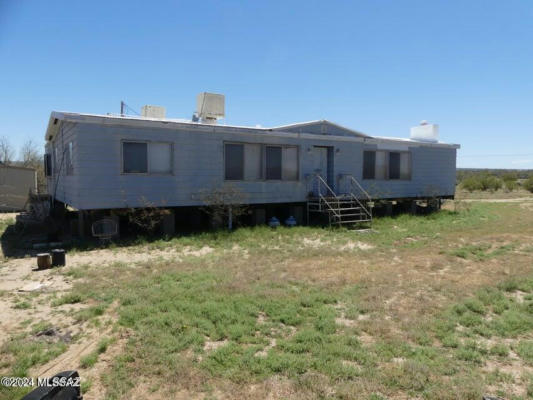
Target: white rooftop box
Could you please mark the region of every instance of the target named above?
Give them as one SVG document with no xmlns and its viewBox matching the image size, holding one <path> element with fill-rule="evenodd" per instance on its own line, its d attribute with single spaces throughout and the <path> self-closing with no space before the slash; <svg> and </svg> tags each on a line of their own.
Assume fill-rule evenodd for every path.
<svg viewBox="0 0 533 400">
<path fill-rule="evenodd" d="M 146 105 L 141 108 L 141 115 L 142 117 L 151 118 L 155 118 L 164 119 L 165 117 L 166 111 L 165 107 L 153 105 Z"/>
<path fill-rule="evenodd" d="M 439 126 L 436 124 L 430 124 L 425 121 L 421 121 L 420 125 L 411 128 L 410 133 L 410 138 L 413 140 L 431 142 L 438 142 L 439 130 Z"/>
<path fill-rule="evenodd" d="M 197 95 L 197 111 L 198 117 L 205 121 L 211 121 L 216 122 L 216 120 L 225 116 L 225 99 L 224 95 L 220 94 L 211 93 L 203 92 Z"/>
</svg>

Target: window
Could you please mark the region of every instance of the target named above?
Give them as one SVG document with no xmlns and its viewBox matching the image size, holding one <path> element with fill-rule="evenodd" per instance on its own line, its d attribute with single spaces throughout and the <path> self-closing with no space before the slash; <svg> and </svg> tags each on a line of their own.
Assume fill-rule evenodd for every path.
<svg viewBox="0 0 533 400">
<path fill-rule="evenodd" d="M 72 151 L 73 145 L 72 147 L 72 142 L 70 142 L 65 146 L 64 147 L 64 158 L 66 175 L 73 175 L 73 170 Z"/>
<path fill-rule="evenodd" d="M 374 151 L 364 151 L 363 160 L 363 179 L 375 179 L 376 161 L 376 152 Z"/>
<path fill-rule="evenodd" d="M 291 146 L 235 143 L 225 143 L 224 148 L 225 170 L 225 180 L 236 180 L 255 181 L 264 179 L 267 180 L 298 180 L 298 146 Z"/>
<path fill-rule="evenodd" d="M 283 180 L 298 180 L 298 151 L 297 147 L 283 147 L 282 158 L 282 176 Z"/>
<path fill-rule="evenodd" d="M 265 159 L 266 157 L 266 180 L 282 180 L 282 147 L 266 146 Z"/>
<path fill-rule="evenodd" d="M 225 180 L 243 180 L 244 176 L 244 145 L 240 144 L 225 144 Z"/>
<path fill-rule="evenodd" d="M 123 173 L 147 173 L 148 171 L 147 143 L 129 142 L 123 142 Z"/>
<path fill-rule="evenodd" d="M 52 176 L 52 158 L 51 154 L 45 154 L 44 157 L 44 168 L 45 176 Z"/>
<path fill-rule="evenodd" d="M 172 143 L 150 142 L 123 142 L 123 173 L 136 173 L 140 174 L 144 173 L 157 174 L 171 174 L 173 169 L 172 166 L 173 159 L 172 154 Z"/>
<path fill-rule="evenodd" d="M 387 179 L 394 180 L 411 180 L 411 153 L 407 152 L 381 151 L 364 151 L 363 156 L 363 179 L 372 179 L 383 180 Z"/>
<path fill-rule="evenodd" d="M 393 180 L 394 179 L 400 179 L 400 153 L 396 152 L 390 152 L 389 155 L 389 179 Z"/>
<path fill-rule="evenodd" d="M 148 154 L 149 158 L 149 169 L 150 173 L 155 174 L 172 174 L 172 145 L 169 143 L 160 143 L 150 142 L 149 145 L 149 150 Z"/>
<path fill-rule="evenodd" d="M 405 180 L 410 180 L 411 178 L 411 154 L 407 152 L 404 152 L 400 153 L 400 179 Z"/>
<path fill-rule="evenodd" d="M 260 144 L 244 144 L 244 179 L 250 181 L 257 180 L 261 180 L 261 167 L 262 161 L 261 152 L 262 148 Z"/>
<path fill-rule="evenodd" d="M 376 151 L 376 160 L 375 175 L 375 179 L 382 180 L 388 179 L 387 178 L 387 159 L 388 153 L 385 151 Z"/>
</svg>

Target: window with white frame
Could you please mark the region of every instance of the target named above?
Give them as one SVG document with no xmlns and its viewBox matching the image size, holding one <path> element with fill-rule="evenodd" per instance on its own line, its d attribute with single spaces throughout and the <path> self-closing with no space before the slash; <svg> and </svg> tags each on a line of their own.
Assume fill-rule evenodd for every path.
<svg viewBox="0 0 533 400">
<path fill-rule="evenodd" d="M 225 143 L 224 148 L 225 180 L 242 180 L 246 181 L 267 180 L 298 180 L 298 147 L 294 146 L 239 143 Z"/>
<path fill-rule="evenodd" d="M 122 141 L 122 173 L 129 174 L 172 174 L 173 170 L 172 166 L 173 160 L 172 149 L 172 144 L 163 142 L 148 142 Z"/>
<path fill-rule="evenodd" d="M 380 150 L 378 151 L 364 151 L 363 156 L 363 179 L 368 180 L 411 180 L 411 153 L 403 151 L 388 151 Z"/>
</svg>

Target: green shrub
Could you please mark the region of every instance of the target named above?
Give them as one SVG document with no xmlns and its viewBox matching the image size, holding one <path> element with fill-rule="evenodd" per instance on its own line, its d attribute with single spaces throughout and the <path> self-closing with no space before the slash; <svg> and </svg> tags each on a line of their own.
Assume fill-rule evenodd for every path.
<svg viewBox="0 0 533 400">
<path fill-rule="evenodd" d="M 461 186 L 466 190 L 470 192 L 477 191 L 494 191 L 498 190 L 502 188 L 502 181 L 494 175 L 490 175 L 485 173 L 469 176 L 462 181 Z"/>
<path fill-rule="evenodd" d="M 533 193 L 533 175 L 532 175 L 523 183 L 523 187 L 530 192 Z"/>
<path fill-rule="evenodd" d="M 519 185 L 516 180 L 504 180 L 505 187 L 507 191 L 513 191 L 519 189 Z"/>
<path fill-rule="evenodd" d="M 481 185 L 480 181 L 477 177 L 473 176 L 466 178 L 461 183 L 462 188 L 470 192 L 477 191 L 481 190 Z"/>
<path fill-rule="evenodd" d="M 495 191 L 501 189 L 502 185 L 502 184 L 501 180 L 494 176 L 489 175 L 485 175 L 481 180 L 482 188 L 483 191 Z"/>
</svg>

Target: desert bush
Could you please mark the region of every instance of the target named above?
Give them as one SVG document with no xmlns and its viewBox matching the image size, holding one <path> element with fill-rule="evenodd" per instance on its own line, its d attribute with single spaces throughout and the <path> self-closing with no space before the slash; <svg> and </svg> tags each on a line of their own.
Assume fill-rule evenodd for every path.
<svg viewBox="0 0 533 400">
<path fill-rule="evenodd" d="M 507 191 L 512 191 L 517 190 L 519 189 L 519 185 L 517 181 L 515 180 L 504 180 L 504 184 Z"/>
<path fill-rule="evenodd" d="M 502 188 L 502 181 L 495 176 L 487 174 L 479 174 L 477 175 L 473 175 L 464 179 L 461 184 L 464 189 L 470 192 L 477 191 L 494 191 L 498 190 Z"/>
<path fill-rule="evenodd" d="M 147 232 L 152 233 L 159 227 L 163 219 L 164 215 L 167 215 L 169 211 L 163 208 L 157 207 L 156 208 L 155 204 L 149 201 L 145 197 L 141 197 L 140 201 L 143 207 L 135 208 L 130 208 L 128 215 L 129 222 L 137 226 L 143 230 Z"/>
<path fill-rule="evenodd" d="M 510 191 L 517 190 L 519 187 L 518 181 L 517 183 L 518 176 L 516 172 L 509 172 L 507 173 L 503 173 L 501 177 L 503 181 L 506 191 Z"/>
<path fill-rule="evenodd" d="M 523 183 L 523 187 L 530 192 L 533 193 L 533 175 L 532 175 Z"/>
<path fill-rule="evenodd" d="M 461 183 L 462 188 L 470 192 L 481 190 L 481 184 L 480 179 L 474 176 L 470 176 L 472 177 L 465 178 Z"/>
</svg>

